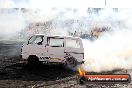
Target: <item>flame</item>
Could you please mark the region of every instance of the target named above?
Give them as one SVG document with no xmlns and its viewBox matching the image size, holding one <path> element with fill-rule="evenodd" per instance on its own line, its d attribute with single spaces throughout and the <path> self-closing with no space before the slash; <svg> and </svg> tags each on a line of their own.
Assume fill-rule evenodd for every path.
<svg viewBox="0 0 132 88">
<path fill-rule="evenodd" d="M 85 75 L 85 71 L 83 70 L 81 66 L 79 68 L 78 66 L 78 71 L 81 76 L 84 76 Z"/>
</svg>

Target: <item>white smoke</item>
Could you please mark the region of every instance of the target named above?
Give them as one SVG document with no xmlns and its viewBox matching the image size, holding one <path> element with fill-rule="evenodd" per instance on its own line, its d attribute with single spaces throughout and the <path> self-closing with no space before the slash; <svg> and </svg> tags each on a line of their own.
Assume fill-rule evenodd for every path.
<svg viewBox="0 0 132 88">
<path fill-rule="evenodd" d="M 116 13 L 113 11 L 112 11 L 109 13 L 107 9 L 103 10 L 102 10 L 100 15 L 96 17 L 100 18 L 98 20 L 104 19 L 102 20 L 106 21 L 111 24 L 112 28 L 111 30 L 113 30 L 112 32 L 102 35 L 99 39 L 93 42 L 87 41 L 89 40 L 85 40 L 83 41 L 85 52 L 85 64 L 83 65 L 86 71 L 92 71 L 96 72 L 105 71 L 110 71 L 116 69 L 132 69 L 132 34 L 131 20 L 132 16 L 131 10 L 127 9 L 122 9 L 117 13 Z"/>
<path fill-rule="evenodd" d="M 30 23 L 45 22 L 49 21 L 49 20 L 53 19 L 54 15 L 52 13 L 49 17 L 49 12 L 47 15 L 45 9 L 27 9 L 15 8 L 17 9 L 13 8 L 0 8 L 0 40 L 19 40 L 19 38 L 21 35 L 20 33 L 23 31 L 25 32 L 24 34 L 21 34 L 25 36 L 25 37 L 29 35 L 26 35 L 26 31 L 26 30 L 28 27 Z M 36 30 L 31 30 L 34 31 Z"/>
<path fill-rule="evenodd" d="M 43 23 L 51 21 L 51 25 L 52 33 L 50 34 L 69 35 L 69 32 L 73 32 L 72 33 L 76 31 L 86 30 L 90 28 L 89 23 L 86 22 L 89 21 L 90 23 L 89 18 L 91 17 L 88 17 L 87 10 L 83 11 L 83 13 L 79 10 L 76 8 L 59 8 L 41 9 L 35 9 L 27 8 L 23 9 L 17 8 L 18 9 L 8 8 L 1 8 L 0 11 L 0 34 L 1 40 L 4 39 L 8 39 L 8 40 L 12 39 L 12 38 L 16 40 L 19 37 L 17 37 L 21 31 L 25 31 L 24 36 L 26 35 L 27 36 L 26 32 L 26 28 L 28 28 L 29 24 L 32 23 Z M 36 31 L 35 29 L 31 31 Z M 91 18 L 90 20 L 92 20 Z"/>
<path fill-rule="evenodd" d="M 18 33 L 19 32 L 23 29 L 24 29 L 24 28 L 26 25 L 25 19 L 23 17 L 21 12 L 19 11 L 17 11 L 13 9 L 0 9 L 0 35 L 1 39 L 8 39 L 8 40 L 13 37 L 15 37 Z"/>
<path fill-rule="evenodd" d="M 59 9 L 54 8 L 47 11 L 48 10 L 39 9 L 31 10 L 33 9 L 28 9 L 28 11 L 24 12 L 20 11 L 10 10 L 6 12 L 1 10 L 0 15 L 0 35 L 1 39 L 4 38 L 10 39 L 10 38 L 15 36 L 19 32 L 23 30 L 30 23 L 35 22 L 39 22 L 52 21 L 53 31 L 54 29 L 53 34 L 56 34 L 56 32 L 58 32 L 57 34 L 67 35 L 68 35 L 68 31 L 74 32 L 75 30 L 78 31 L 85 31 L 83 32 L 90 30 L 96 26 L 100 27 L 106 25 L 104 26 L 109 26 L 111 27 L 111 31 L 103 35 L 98 39 L 96 41 L 90 42 L 89 40 L 85 40 L 83 41 L 85 52 L 85 62 L 84 67 L 86 71 L 95 71 L 95 72 L 111 70 L 116 69 L 131 69 L 132 67 L 132 40 L 131 42 L 132 36 L 132 29 L 131 25 L 132 25 L 131 19 L 132 17 L 132 13 L 131 9 L 119 9 L 119 11 L 115 11 L 112 9 L 108 9 L 100 10 L 99 13 L 93 12 L 91 10 L 91 13 L 87 13 L 86 9 L 87 10 L 86 8 L 85 11 L 81 12 L 77 9 Z"/>
</svg>

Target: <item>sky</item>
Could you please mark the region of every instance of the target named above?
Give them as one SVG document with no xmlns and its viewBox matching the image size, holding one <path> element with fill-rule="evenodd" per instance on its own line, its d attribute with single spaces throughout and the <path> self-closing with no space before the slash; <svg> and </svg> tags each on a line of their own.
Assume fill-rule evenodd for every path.
<svg viewBox="0 0 132 88">
<path fill-rule="evenodd" d="M 132 0 L 4 0 L 0 0 L 0 8 L 46 8 L 48 9 L 56 7 L 73 8 L 84 8 L 88 7 L 99 8 L 105 7 L 119 8 L 132 8 L 131 1 Z M 105 1 L 106 1 L 106 6 L 105 5 Z"/>
</svg>

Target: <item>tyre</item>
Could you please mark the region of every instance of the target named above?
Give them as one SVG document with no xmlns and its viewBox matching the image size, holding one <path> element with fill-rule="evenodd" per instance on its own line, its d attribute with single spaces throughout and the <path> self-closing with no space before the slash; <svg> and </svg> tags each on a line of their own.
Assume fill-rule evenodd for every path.
<svg viewBox="0 0 132 88">
<path fill-rule="evenodd" d="M 71 57 L 72 58 L 66 58 L 66 60 L 64 64 L 64 66 L 66 69 L 70 69 L 71 70 L 76 71 L 76 68 L 78 64 L 75 58 Z"/>
<path fill-rule="evenodd" d="M 28 63 L 29 67 L 33 67 L 33 68 L 38 66 L 39 64 L 39 60 L 37 56 L 29 56 L 28 61 Z"/>
</svg>

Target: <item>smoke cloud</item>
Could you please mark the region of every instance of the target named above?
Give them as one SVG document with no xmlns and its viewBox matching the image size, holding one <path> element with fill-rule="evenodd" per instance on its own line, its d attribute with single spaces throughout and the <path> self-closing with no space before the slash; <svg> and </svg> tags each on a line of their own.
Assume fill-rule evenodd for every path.
<svg viewBox="0 0 132 88">
<path fill-rule="evenodd" d="M 97 72 L 106 71 L 110 71 L 116 69 L 131 69 L 132 67 L 132 40 L 131 42 L 132 37 L 131 32 L 132 34 L 131 19 L 131 11 L 128 9 L 122 9 L 117 12 L 119 13 L 116 13 L 113 11 L 112 10 L 110 11 L 106 9 L 101 11 L 99 16 L 96 17 L 100 18 L 97 20 L 101 20 L 106 21 L 111 24 L 112 29 L 111 27 L 112 32 L 109 32 L 101 36 L 100 38 L 93 42 L 87 41 L 89 40 L 85 40 L 83 41 L 85 52 L 85 63 L 83 66 L 86 71 L 92 71 Z M 115 23 L 112 23 L 113 22 Z"/>
<path fill-rule="evenodd" d="M 26 25 L 26 23 L 23 17 L 22 16 L 21 12 L 17 11 L 13 9 L 0 9 L 0 36 L 1 40 L 4 39 L 9 39 L 16 36 L 18 32 L 20 32 Z"/>
<path fill-rule="evenodd" d="M 0 38 L 1 40 L 6 39 L 10 40 L 12 38 L 17 39 L 20 32 L 24 31 L 22 32 L 24 33 L 20 35 L 24 35 L 26 34 L 26 30 L 25 30 L 29 25 L 30 23 L 41 22 L 51 22 L 50 27 L 51 25 L 52 32 L 51 30 L 51 34 L 69 35 L 69 31 L 70 32 L 74 33 L 76 31 L 85 33 L 91 30 L 96 27 L 102 27 L 107 26 L 111 28 L 110 31 L 107 32 L 101 35 L 98 39 L 94 41 L 84 40 L 83 41 L 85 52 L 85 61 L 84 65 L 83 65 L 86 71 L 93 71 L 97 72 L 104 71 L 109 71 L 115 69 L 131 69 L 132 67 L 132 40 L 131 42 L 132 36 L 132 29 L 131 25 L 132 25 L 131 19 L 132 17 L 132 13 L 131 9 L 117 9 L 119 10 L 107 8 L 97 11 L 93 9 L 90 11 L 87 9 L 83 10 L 83 12 L 82 12 L 76 8 L 53 8 L 48 10 L 46 9 L 34 9 L 18 10 L 10 9 L 12 10 L 5 9 L 7 10 L 0 9 Z M 32 31 L 36 31 L 35 28 L 34 30 L 30 30 Z"/>
</svg>

